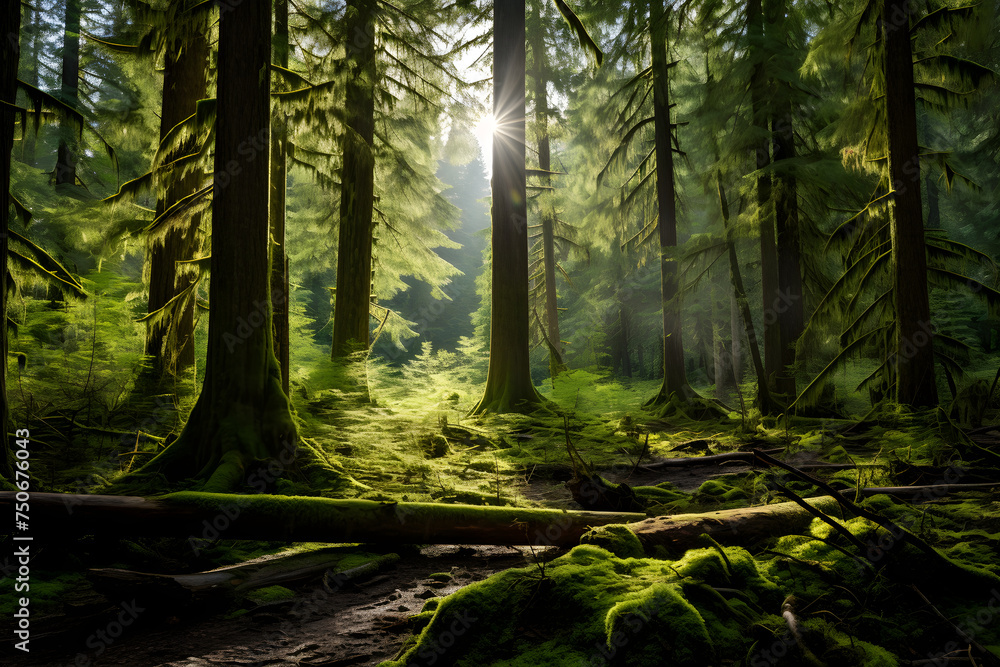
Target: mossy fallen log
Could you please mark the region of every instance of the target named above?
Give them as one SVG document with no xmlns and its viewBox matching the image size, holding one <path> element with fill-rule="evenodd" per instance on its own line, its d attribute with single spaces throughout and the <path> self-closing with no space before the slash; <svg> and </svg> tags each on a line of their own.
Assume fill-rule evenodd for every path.
<svg viewBox="0 0 1000 667">
<path fill-rule="evenodd" d="M 989 483 L 945 484 L 884 487 L 866 487 L 859 490 L 860 496 L 867 497 L 881 494 L 912 497 L 917 497 L 916 500 L 931 500 L 946 495 L 964 492 L 986 492 L 1000 487 L 1000 482 Z M 851 491 L 845 491 L 844 494 L 850 496 Z"/>
<path fill-rule="evenodd" d="M 794 502 L 783 502 L 762 506 L 648 518 L 639 522 L 631 523 L 627 526 L 638 539 L 644 553 L 652 555 L 664 550 L 668 555 L 682 554 L 688 549 L 706 546 L 705 535 L 724 545 L 747 546 L 768 538 L 805 531 L 815 517 Z M 808 498 L 807 503 L 819 510 L 839 517 L 838 504 L 832 497 Z M 605 546 L 598 541 L 591 539 L 587 541 Z"/>
<path fill-rule="evenodd" d="M 30 534 L 34 537 L 76 535 L 153 536 L 187 537 L 196 550 L 218 539 L 242 539 L 332 543 L 497 544 L 574 545 L 589 528 L 600 525 L 633 522 L 644 518 L 644 514 L 623 512 L 597 512 L 422 503 L 389 503 L 366 500 L 343 500 L 326 498 L 181 492 L 153 498 L 140 497 L 39 493 L 30 493 Z M 1 492 L 0 501 L 1 510 L 13 514 L 15 493 Z"/>
</svg>

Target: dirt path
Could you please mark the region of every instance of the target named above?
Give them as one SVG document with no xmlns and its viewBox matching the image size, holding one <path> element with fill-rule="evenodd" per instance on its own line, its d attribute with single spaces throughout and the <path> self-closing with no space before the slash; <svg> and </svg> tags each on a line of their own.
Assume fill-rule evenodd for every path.
<svg viewBox="0 0 1000 667">
<path fill-rule="evenodd" d="M 320 582 L 299 588 L 294 599 L 260 606 L 236 618 L 227 619 L 222 611 L 191 609 L 166 611 L 152 601 L 136 600 L 137 619 L 107 645 L 96 632 L 104 630 L 104 638 L 115 632 L 114 616 L 102 615 L 90 620 L 89 631 L 55 632 L 33 639 L 30 658 L 8 654 L 0 656 L 0 664 L 60 666 L 180 667 L 221 666 L 260 667 L 299 666 L 304 667 L 369 666 L 394 657 L 411 631 L 409 617 L 419 612 L 427 598 L 442 596 L 505 569 L 530 565 L 532 557 L 515 548 L 486 546 L 478 547 L 434 546 L 402 558 L 397 564 L 370 579 L 338 589 L 327 589 Z M 449 582 L 428 578 L 435 573 L 451 574 Z"/>
</svg>

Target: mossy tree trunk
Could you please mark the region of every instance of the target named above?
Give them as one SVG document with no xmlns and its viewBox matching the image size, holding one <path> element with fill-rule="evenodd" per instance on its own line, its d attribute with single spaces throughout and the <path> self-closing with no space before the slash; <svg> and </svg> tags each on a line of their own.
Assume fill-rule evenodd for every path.
<svg viewBox="0 0 1000 667">
<path fill-rule="evenodd" d="M 272 117 L 270 158 L 270 233 L 272 242 L 271 249 L 271 291 L 273 304 L 273 344 L 281 371 L 283 391 L 287 394 L 289 390 L 289 305 L 290 295 L 288 277 L 288 260 L 285 248 L 286 190 L 287 184 L 287 144 L 288 140 L 286 117 L 276 108 Z M 274 0 L 273 63 L 287 69 L 289 56 L 288 0 Z"/>
<path fill-rule="evenodd" d="M 904 0 L 885 0 L 880 26 L 884 49 L 885 97 L 888 144 L 889 177 L 892 194 L 889 208 L 891 245 L 891 260 L 896 322 L 894 361 L 898 403 L 905 405 L 923 407 L 936 405 L 938 401 L 935 379 L 927 281 L 927 270 L 920 185 L 920 169 L 913 67 L 909 26 L 910 4 Z"/>
<path fill-rule="evenodd" d="M 693 392 L 687 383 L 681 328 L 681 313 L 676 258 L 674 254 L 677 244 L 677 227 L 675 177 L 672 132 L 670 113 L 667 49 L 667 15 L 663 0 L 650 0 L 650 18 L 653 88 L 653 108 L 656 166 L 656 195 L 658 207 L 658 229 L 660 249 L 661 292 L 663 334 L 663 383 L 657 395 L 647 402 L 647 406 L 666 404 L 674 393 L 683 400 L 691 399 Z"/>
<path fill-rule="evenodd" d="M 341 361 L 354 352 L 369 349 L 372 266 L 374 190 L 374 95 L 376 79 L 375 19 L 376 3 L 371 0 L 350 0 L 347 5 L 345 20 L 347 59 L 345 105 L 347 122 L 342 146 L 343 162 L 342 166 L 337 278 L 333 330 L 332 359 Z"/>
<path fill-rule="evenodd" d="M 194 9 L 177 13 L 173 30 L 175 35 L 165 52 L 163 93 L 161 110 L 160 141 L 164 141 L 171 129 L 195 113 L 197 102 L 207 96 L 208 38 L 206 33 L 208 25 L 206 10 Z M 149 274 L 148 313 L 156 312 L 185 290 L 197 276 L 190 269 L 179 270 L 177 262 L 192 259 L 197 249 L 201 213 L 174 221 L 163 239 L 150 242 L 148 250 Z M 193 295 L 180 303 L 168 317 L 154 319 L 147 324 L 145 353 L 152 357 L 154 374 L 180 375 L 195 364 L 194 330 L 195 326 L 195 299 Z M 203 187 L 203 177 L 196 169 L 179 176 L 169 173 L 160 175 L 168 181 L 161 190 L 165 194 L 157 200 L 156 215 L 161 215 L 180 201 Z M 188 154 L 196 147 L 193 136 L 172 158 Z"/>
<path fill-rule="evenodd" d="M 541 218 L 545 308 L 545 324 L 549 346 L 549 362 L 550 376 L 554 377 L 566 369 L 562 356 L 562 345 L 558 317 L 555 250 L 554 242 L 556 213 L 553 204 L 553 194 L 548 190 L 543 190 L 539 198 Z M 548 105 L 547 92 L 548 76 L 544 28 L 541 15 L 541 0 L 535 0 L 532 4 L 532 26 L 531 45 L 534 92 L 536 139 L 542 188 L 551 188 L 551 178 L 548 174 L 551 170 L 551 151 L 548 127 Z"/>
<path fill-rule="evenodd" d="M 80 44 L 81 9 L 81 0 L 66 0 L 64 19 L 64 33 L 62 59 L 60 99 L 74 110 L 78 105 Z M 76 169 L 77 134 L 66 121 L 61 122 L 60 136 L 54 173 L 56 185 L 64 184 L 75 185 L 77 180 Z"/>
<path fill-rule="evenodd" d="M 482 399 L 472 410 L 472 414 L 532 411 L 541 401 L 530 376 L 529 344 L 528 236 L 526 199 L 525 142 L 525 0 L 496 0 L 494 7 L 494 65 L 493 112 L 496 128 L 493 138 L 492 219 L 492 267 L 490 353 L 487 381 Z"/>
<path fill-rule="evenodd" d="M 19 53 L 20 12 L 22 6 L 17 2 L 10 2 L 2 9 L 0 34 L 12 37 L 0 45 L 0 80 L 2 84 L 0 91 L 0 188 L 0 192 L 8 193 L 10 188 L 11 162 L 14 135 L 16 87 Z M 4 258 L 4 269 L 0 278 L 0 312 L 5 320 L 0 327 L 0 341 L 4 362 L 0 367 L 0 433 L 3 437 L 3 444 L 0 448 L 0 479 L 13 480 L 10 440 L 8 436 L 9 413 L 6 388 L 7 328 L 6 324 L 7 300 L 7 277 L 6 262 L 8 246 L 9 206 L 0 206 L 2 221 L 2 233 L 0 237 L 0 257 Z"/>
<path fill-rule="evenodd" d="M 244 2 L 220 12 L 212 265 L 206 375 L 202 391 L 179 438 L 140 472 L 162 473 L 169 479 L 206 478 L 205 490 L 221 491 L 239 487 L 250 465 L 278 459 L 285 465 L 298 443 L 287 396 L 282 392 L 280 373 L 273 351 L 269 286 L 268 159 L 270 110 L 268 68 L 270 60 L 271 3 Z"/>
</svg>

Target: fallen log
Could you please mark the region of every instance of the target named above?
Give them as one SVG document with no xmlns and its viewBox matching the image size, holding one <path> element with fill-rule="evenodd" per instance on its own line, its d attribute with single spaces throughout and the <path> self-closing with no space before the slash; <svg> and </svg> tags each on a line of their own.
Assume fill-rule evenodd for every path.
<svg viewBox="0 0 1000 667">
<path fill-rule="evenodd" d="M 700 513 L 656 517 L 628 524 L 628 528 L 636 535 L 646 554 L 654 554 L 659 546 L 671 555 L 681 554 L 688 549 L 707 546 L 711 543 L 701 536 L 706 535 L 723 545 L 750 546 L 767 538 L 805 531 L 815 517 L 809 512 L 793 502 L 782 502 L 768 505 Z M 805 500 L 814 508 L 839 518 L 836 499 L 828 497 L 819 497 Z"/>
<path fill-rule="evenodd" d="M 84 535 L 187 537 L 196 550 L 218 539 L 244 539 L 297 542 L 423 544 L 532 544 L 575 545 L 590 527 L 615 523 L 626 523 L 644 518 L 644 514 L 624 512 L 598 512 L 423 503 L 387 503 L 368 500 L 344 500 L 324 498 L 182 492 L 154 498 L 73 494 L 31 493 L 29 499 L 29 528 L 24 534 L 37 538 Z M 0 491 L 0 511 L 13 514 L 16 493 Z"/>
<path fill-rule="evenodd" d="M 97 568 L 89 570 L 89 575 L 110 585 L 145 586 L 181 590 L 196 594 L 226 592 L 240 593 L 269 586 L 297 583 L 323 574 L 343 561 L 346 554 L 341 550 L 334 548 L 290 554 L 284 554 L 203 572 L 184 574 L 165 574 L 149 573 L 113 568 Z M 332 578 L 338 585 L 345 585 L 349 582 L 372 575 L 379 570 L 396 562 L 400 557 L 396 554 L 385 554 L 359 566 L 337 572 Z"/>
<path fill-rule="evenodd" d="M 683 467 L 718 464 L 732 461 L 745 463 L 749 465 L 760 465 L 756 461 L 752 452 L 729 452 L 720 454 L 692 457 L 680 457 L 662 460 L 645 464 L 639 467 L 649 470 L 657 470 L 662 468 Z M 771 453 L 778 453 L 785 450 L 778 448 L 771 450 L 764 450 Z"/>
<path fill-rule="evenodd" d="M 381 503 L 376 501 L 258 495 L 210 494 L 183 492 L 156 498 L 36 493 L 30 495 L 30 536 L 37 538 L 80 535 L 149 536 L 187 537 L 195 548 L 202 548 L 216 539 L 413 544 L 474 544 L 574 546 L 590 527 L 624 523 L 638 538 L 645 552 L 652 555 L 661 546 L 671 555 L 705 545 L 704 534 L 722 544 L 749 546 L 771 537 L 805 531 L 815 516 L 792 501 L 752 507 L 648 518 L 638 513 L 574 511 L 420 503 Z M 813 507 L 838 518 L 837 501 L 829 496 L 805 500 Z M 15 493 L 0 493 L 0 512 L 12 509 Z M 210 586 L 228 574 L 203 575 Z M 963 490 L 967 485 L 950 485 L 952 491 Z M 892 487 L 870 489 L 882 494 Z"/>
<path fill-rule="evenodd" d="M 989 491 L 996 488 L 1000 488 L 1000 482 L 990 483 L 947 484 L 929 485 L 885 487 L 867 487 L 860 489 L 861 495 L 865 497 L 882 494 L 906 496 L 924 496 L 925 501 L 942 496 L 967 491 Z M 841 492 L 844 496 L 851 496 L 853 492 L 848 489 Z"/>
</svg>

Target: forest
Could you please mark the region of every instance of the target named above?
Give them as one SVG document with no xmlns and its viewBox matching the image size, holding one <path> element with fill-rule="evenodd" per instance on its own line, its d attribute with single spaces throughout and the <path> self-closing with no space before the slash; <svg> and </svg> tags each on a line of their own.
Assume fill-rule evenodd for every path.
<svg viewBox="0 0 1000 667">
<path fill-rule="evenodd" d="M 0 489 L 0 664 L 66 666 L 808 667 L 1000 666 L 1000 0 L 181 0 L 5 0 L 0 16 L 3 252 Z"/>
</svg>

